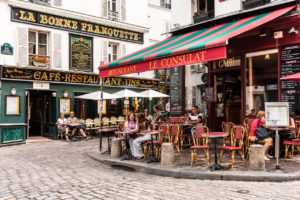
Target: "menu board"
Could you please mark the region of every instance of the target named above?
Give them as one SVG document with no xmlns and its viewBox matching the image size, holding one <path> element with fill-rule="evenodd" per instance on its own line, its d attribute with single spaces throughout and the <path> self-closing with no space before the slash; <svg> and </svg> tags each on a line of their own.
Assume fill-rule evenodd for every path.
<svg viewBox="0 0 300 200">
<path fill-rule="evenodd" d="M 287 102 L 265 102 L 265 110 L 266 126 L 271 127 L 277 127 L 275 126 L 281 127 L 285 127 L 289 126 L 289 103 Z"/>
<path fill-rule="evenodd" d="M 183 111 L 183 84 L 183 67 L 172 67 L 174 68 L 170 68 L 170 94 L 171 98 L 170 102 L 171 106 L 171 115 L 182 115 Z"/>
<path fill-rule="evenodd" d="M 296 45 L 288 46 L 282 48 L 281 51 L 281 77 L 283 77 L 294 74 L 300 72 L 300 44 Z M 290 112 L 295 112 L 296 116 L 300 116 L 300 82 L 286 81 L 281 81 L 281 101 L 284 102 L 289 102 L 289 108 Z"/>
<path fill-rule="evenodd" d="M 70 69 L 75 70 L 88 71 L 92 72 L 93 70 L 93 42 L 92 38 L 74 35 L 70 35 Z"/>
</svg>

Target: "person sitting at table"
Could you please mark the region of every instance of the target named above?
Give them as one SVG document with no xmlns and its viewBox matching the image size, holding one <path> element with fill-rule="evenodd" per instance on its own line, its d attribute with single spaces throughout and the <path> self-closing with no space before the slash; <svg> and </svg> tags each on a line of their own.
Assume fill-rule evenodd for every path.
<svg viewBox="0 0 300 200">
<path fill-rule="evenodd" d="M 67 126 L 68 122 L 66 118 L 64 118 L 64 113 L 62 112 L 60 112 L 60 117 L 57 122 L 59 132 L 60 131 L 61 131 L 65 133 L 66 141 L 69 142 L 69 136 L 68 138 L 69 132 L 69 128 Z"/>
<path fill-rule="evenodd" d="M 158 105 L 154 105 L 156 106 L 153 106 L 153 109 L 155 113 L 154 113 L 152 121 L 152 125 L 154 130 L 158 130 L 159 124 L 160 123 L 162 122 L 163 116 L 161 113 Z"/>
<path fill-rule="evenodd" d="M 147 109 L 144 110 L 144 115 L 146 119 L 150 122 L 152 121 L 152 117 L 149 113 L 149 110 Z"/>
<path fill-rule="evenodd" d="M 291 141 L 296 138 L 296 127 L 295 123 L 294 118 L 293 118 L 295 114 L 294 112 L 290 112 L 289 115 L 289 125 L 286 130 L 281 130 L 279 131 L 281 143 L 283 143 L 284 140 L 288 140 Z"/>
<path fill-rule="evenodd" d="M 138 123 L 136 119 L 136 116 L 134 112 L 130 112 L 128 116 L 128 121 L 125 122 L 124 126 L 124 130 L 127 131 L 134 131 L 131 133 L 126 134 L 126 145 L 127 149 L 131 148 L 131 153 L 133 150 L 132 146 L 134 135 L 135 137 L 135 131 L 136 133 L 139 129 Z M 132 154 L 133 156 L 133 153 Z"/>
<path fill-rule="evenodd" d="M 192 112 L 189 116 L 188 119 L 188 123 L 192 125 L 183 129 L 183 134 L 190 134 L 191 132 L 192 127 L 198 125 L 202 125 L 203 121 L 203 116 L 200 112 L 199 114 L 198 106 L 193 106 L 192 108 Z"/>
<path fill-rule="evenodd" d="M 269 160 L 268 156 L 268 152 L 269 148 L 273 145 L 273 141 L 271 137 L 269 137 L 265 139 L 256 141 L 256 136 L 257 138 L 255 131 L 258 127 L 258 122 L 259 122 L 259 126 L 265 126 L 265 111 L 260 110 L 257 114 L 256 117 L 256 119 L 252 122 L 250 127 L 249 136 L 250 142 L 257 142 L 261 144 L 264 144 L 264 148 L 265 160 Z M 260 120 L 260 122 L 258 121 Z"/>
<path fill-rule="evenodd" d="M 85 128 L 84 124 L 81 124 L 77 126 L 73 126 L 71 127 L 72 131 L 71 136 L 74 136 L 77 130 L 79 130 L 79 132 L 87 141 L 87 137 L 84 131 L 85 129 Z M 75 117 L 74 111 L 71 111 L 70 113 L 70 117 L 68 119 L 68 124 L 70 125 L 74 124 L 78 124 L 79 122 L 77 117 Z"/>
</svg>

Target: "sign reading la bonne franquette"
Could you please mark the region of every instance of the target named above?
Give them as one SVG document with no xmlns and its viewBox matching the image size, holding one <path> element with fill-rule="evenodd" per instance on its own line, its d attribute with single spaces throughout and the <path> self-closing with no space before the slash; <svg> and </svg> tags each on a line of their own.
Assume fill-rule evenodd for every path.
<svg viewBox="0 0 300 200">
<path fill-rule="evenodd" d="M 38 12 L 20 8 L 12 7 L 11 12 L 11 20 L 14 21 L 27 23 L 37 25 L 50 27 L 59 29 L 63 29 L 69 31 L 99 36 L 100 37 L 105 37 L 120 40 L 124 40 L 129 42 L 142 43 L 144 42 L 143 33 L 127 30 L 99 24 L 92 23 L 85 21 L 63 17 L 45 13 Z"/>
</svg>

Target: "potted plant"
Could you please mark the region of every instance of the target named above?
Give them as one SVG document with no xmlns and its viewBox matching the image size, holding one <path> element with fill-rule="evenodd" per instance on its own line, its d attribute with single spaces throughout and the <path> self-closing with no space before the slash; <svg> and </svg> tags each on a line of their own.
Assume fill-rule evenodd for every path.
<svg viewBox="0 0 300 200">
<path fill-rule="evenodd" d="M 34 55 L 33 57 L 32 55 L 32 61 L 35 66 L 41 66 L 43 67 L 48 66 L 46 65 L 50 62 L 48 58 L 47 57 Z"/>
<path fill-rule="evenodd" d="M 194 23 L 198 23 L 202 21 L 204 21 L 208 19 L 208 12 L 205 10 L 201 10 L 194 12 L 194 17 L 193 15 Z"/>
</svg>

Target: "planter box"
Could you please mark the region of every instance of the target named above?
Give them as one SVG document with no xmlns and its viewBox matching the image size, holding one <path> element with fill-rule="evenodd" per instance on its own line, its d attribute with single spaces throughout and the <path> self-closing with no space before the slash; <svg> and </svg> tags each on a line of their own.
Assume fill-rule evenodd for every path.
<svg viewBox="0 0 300 200">
<path fill-rule="evenodd" d="M 33 64 L 37 67 L 46 67 L 47 65 L 47 63 L 37 62 L 33 62 Z"/>
<path fill-rule="evenodd" d="M 245 0 L 247 1 L 243 1 L 242 4 L 244 9 L 249 9 L 254 8 L 260 6 L 262 6 L 270 2 L 270 0 Z"/>
</svg>

